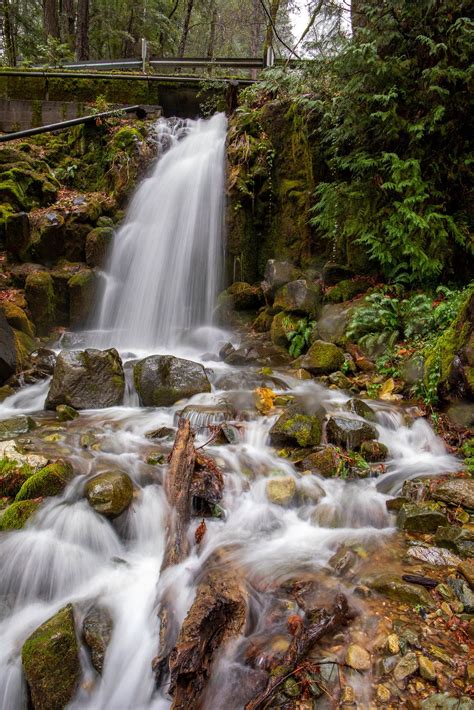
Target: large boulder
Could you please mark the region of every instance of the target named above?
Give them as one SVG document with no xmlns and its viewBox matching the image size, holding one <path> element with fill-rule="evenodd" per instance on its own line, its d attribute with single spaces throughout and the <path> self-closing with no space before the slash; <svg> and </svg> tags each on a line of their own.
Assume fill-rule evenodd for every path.
<svg viewBox="0 0 474 710">
<path fill-rule="evenodd" d="M 288 283 L 279 289 L 276 294 L 273 305 L 273 311 L 285 311 L 291 313 L 296 313 L 305 314 L 312 317 L 316 317 L 321 301 L 321 287 L 303 279 L 299 279 Z"/>
<path fill-rule="evenodd" d="M 5 245 L 7 250 L 17 258 L 19 257 L 29 244 L 31 233 L 29 218 L 27 212 L 20 212 L 9 215 L 5 223 Z"/>
<path fill-rule="evenodd" d="M 42 501 L 41 497 L 36 499 L 14 502 L 3 511 L 0 513 L 0 531 L 5 531 L 22 529 L 28 520 L 36 511 Z"/>
<path fill-rule="evenodd" d="M 59 404 L 66 404 L 78 410 L 87 409 L 95 409 L 122 405 L 125 386 L 125 378 L 121 360 L 116 349 L 103 350 L 88 349 L 84 351 L 63 351 L 58 355 L 50 388 L 44 408 L 54 410 Z"/>
<path fill-rule="evenodd" d="M 331 416 L 328 421 L 326 429 L 328 441 L 338 446 L 341 446 L 347 449 L 359 449 L 363 441 L 377 439 L 377 431 L 373 426 L 364 421 L 342 416 Z"/>
<path fill-rule="evenodd" d="M 253 286 L 245 282 L 235 282 L 226 290 L 226 294 L 230 298 L 230 302 L 233 308 L 238 311 L 251 310 L 257 310 L 263 303 L 263 293 L 260 286 Z"/>
<path fill-rule="evenodd" d="M 266 486 L 266 493 L 269 501 L 277 505 L 284 506 L 290 505 L 294 499 L 297 491 L 295 479 L 290 476 L 284 476 L 286 477 L 275 478 L 268 480 Z"/>
<path fill-rule="evenodd" d="M 133 485 L 131 479 L 126 473 L 119 471 L 108 471 L 99 474 L 88 481 L 85 487 L 85 494 L 88 501 L 92 508 L 97 512 L 109 518 L 113 518 L 117 517 L 126 510 L 132 501 L 133 495 Z"/>
<path fill-rule="evenodd" d="M 58 495 L 62 492 L 73 477 L 74 474 L 72 466 L 67 462 L 63 461 L 59 461 L 50 464 L 43 469 L 29 477 L 23 484 L 16 496 L 15 500 L 20 501 Z"/>
<path fill-rule="evenodd" d="M 290 407 L 281 415 L 272 428 L 270 432 L 271 443 L 275 445 L 307 447 L 319 445 L 321 439 L 322 427 L 320 416 L 314 415 L 309 415 L 297 404 Z"/>
<path fill-rule="evenodd" d="M 15 329 L 22 332 L 31 337 L 34 337 L 35 333 L 33 325 L 27 316 L 24 310 L 12 302 L 5 299 L 1 304 L 1 308 L 10 326 Z"/>
<path fill-rule="evenodd" d="M 24 644 L 21 652 L 24 671 L 30 692 L 33 706 L 35 710 L 61 710 L 70 702 L 74 695 L 78 685 L 81 673 L 78 646 L 75 630 L 73 611 L 72 605 L 69 604 L 34 631 Z"/>
<path fill-rule="evenodd" d="M 297 367 L 306 370 L 315 375 L 325 375 L 340 370 L 344 362 L 344 352 L 334 344 L 320 340 L 316 340 L 311 346 L 306 354 L 301 358 L 296 361 Z"/>
<path fill-rule="evenodd" d="M 443 501 L 452 505 L 460 506 L 474 511 L 474 479 L 463 479 L 459 478 L 444 482 L 437 487 L 431 495 L 436 500 Z"/>
<path fill-rule="evenodd" d="M 25 284 L 25 295 L 32 318 L 39 335 L 47 335 L 56 323 L 56 300 L 54 290 L 53 280 L 50 274 L 44 271 L 32 272 L 27 276 Z"/>
<path fill-rule="evenodd" d="M 278 289 L 291 281 L 297 279 L 299 275 L 297 270 L 290 262 L 280 261 L 272 259 L 267 261 L 264 272 L 264 282 L 266 287 L 270 292 L 271 294 L 275 294 Z"/>
<path fill-rule="evenodd" d="M 401 506 L 400 510 L 397 517 L 397 524 L 399 528 L 411 532 L 431 533 L 436 531 L 439 526 L 446 526 L 448 522 L 445 512 L 439 505 L 430 501 L 431 502 L 413 503 L 407 503 Z"/>
<path fill-rule="evenodd" d="M 407 603 L 413 606 L 419 605 L 428 610 L 434 609 L 434 601 L 427 590 L 418 585 L 406 582 L 398 575 L 388 572 L 379 574 L 364 581 L 364 583 L 372 589 L 396 601 Z"/>
<path fill-rule="evenodd" d="M 140 402 L 143 406 L 163 407 L 170 406 L 181 399 L 186 399 L 196 394 L 211 391 L 211 386 L 203 366 L 195 362 L 167 355 L 152 355 L 136 363 L 133 368 L 134 381 L 136 390 L 139 396 Z"/>
<path fill-rule="evenodd" d="M 16 367 L 16 353 L 15 340 L 12 328 L 8 323 L 3 312 L 0 309 L 0 385 L 13 374 L 15 373 Z"/>
</svg>

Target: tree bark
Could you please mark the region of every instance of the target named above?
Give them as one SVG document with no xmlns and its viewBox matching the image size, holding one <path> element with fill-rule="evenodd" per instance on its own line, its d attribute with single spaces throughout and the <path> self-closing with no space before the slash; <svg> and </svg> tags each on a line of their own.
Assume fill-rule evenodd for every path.
<svg viewBox="0 0 474 710">
<path fill-rule="evenodd" d="M 277 18 L 280 5 L 280 0 L 271 0 L 270 14 L 271 20 L 268 21 L 264 45 L 264 49 L 265 53 L 269 46 L 273 46 L 273 36 L 274 28 L 276 25 Z"/>
<path fill-rule="evenodd" d="M 9 0 L 3 0 L 3 32 L 5 47 L 6 58 L 9 66 L 16 66 L 16 51 L 15 40 L 11 18 Z"/>
<path fill-rule="evenodd" d="M 43 0 L 43 25 L 46 37 L 50 36 L 60 39 L 59 22 L 57 0 Z"/>
<path fill-rule="evenodd" d="M 72 49 L 74 44 L 73 40 L 75 27 L 75 21 L 74 0 L 62 0 L 61 5 L 61 38 L 62 42 L 69 44 Z"/>
<path fill-rule="evenodd" d="M 216 34 L 216 30 L 218 13 L 216 5 L 215 0 L 212 0 L 211 6 L 212 8 L 211 20 L 209 36 L 207 50 L 207 58 L 212 58 L 216 55 L 214 49 Z"/>
<path fill-rule="evenodd" d="M 76 46 L 76 59 L 79 61 L 89 59 L 89 0 L 78 0 L 77 11 L 77 23 Z"/>
<path fill-rule="evenodd" d="M 185 49 L 187 41 L 189 30 L 190 20 L 194 4 L 194 0 L 187 0 L 186 8 L 182 31 L 178 49 L 178 57 L 184 57 Z"/>
<path fill-rule="evenodd" d="M 367 22 L 367 18 L 364 12 L 364 7 L 366 0 L 351 0 L 351 24 L 352 34 L 354 38 L 357 38 L 358 33 L 360 29 L 366 26 Z"/>
</svg>

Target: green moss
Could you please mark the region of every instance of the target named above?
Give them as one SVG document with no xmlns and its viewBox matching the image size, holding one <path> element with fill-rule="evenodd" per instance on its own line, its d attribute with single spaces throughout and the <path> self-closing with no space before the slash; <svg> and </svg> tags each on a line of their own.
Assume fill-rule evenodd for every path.
<svg viewBox="0 0 474 710">
<path fill-rule="evenodd" d="M 22 486 L 15 499 L 17 501 L 21 501 L 43 497 L 59 495 L 64 489 L 73 476 L 73 470 L 70 464 L 66 462 L 59 461 L 49 465 L 37 473 L 28 478 Z"/>
<path fill-rule="evenodd" d="M 331 303 L 337 303 L 351 300 L 356 296 L 366 291 L 369 285 L 368 281 L 364 279 L 346 279 L 339 282 L 337 285 L 330 289 L 326 295 L 326 300 Z"/>
<path fill-rule="evenodd" d="M 25 481 L 35 473 L 32 468 L 26 464 L 20 464 L 7 458 L 0 458 L 0 497 L 14 497 L 18 492 Z"/>
<path fill-rule="evenodd" d="M 1 515 L 0 520 L 0 531 L 4 531 L 21 529 L 37 509 L 42 501 L 41 499 L 13 502 Z"/>
<path fill-rule="evenodd" d="M 298 330 L 298 325 L 299 317 L 282 311 L 273 317 L 270 329 L 270 336 L 273 343 L 287 348 L 289 343 L 288 333 Z"/>
<path fill-rule="evenodd" d="M 120 149 L 126 149 L 135 146 L 139 142 L 143 140 L 143 136 L 138 129 L 131 126 L 125 126 L 117 131 L 114 135 L 112 141 L 112 145 Z"/>
<path fill-rule="evenodd" d="M 43 124 L 42 115 L 42 105 L 43 105 L 41 100 L 33 100 L 31 104 L 32 114 L 32 127 L 40 126 Z"/>
<path fill-rule="evenodd" d="M 28 304 L 31 313 L 39 334 L 48 334 L 55 323 L 56 313 L 56 301 L 53 282 L 51 275 L 47 272 L 40 272 L 39 271 L 28 275 L 25 284 L 25 294 Z"/>
</svg>

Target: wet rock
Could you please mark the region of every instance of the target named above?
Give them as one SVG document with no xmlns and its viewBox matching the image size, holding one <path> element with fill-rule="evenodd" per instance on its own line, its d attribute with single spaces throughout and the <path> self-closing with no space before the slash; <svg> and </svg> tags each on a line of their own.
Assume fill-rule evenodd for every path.
<svg viewBox="0 0 474 710">
<path fill-rule="evenodd" d="M 236 426 L 228 425 L 230 424 L 223 423 L 220 428 L 220 430 L 225 440 L 228 444 L 235 445 L 241 443 L 241 438 L 239 430 Z"/>
<path fill-rule="evenodd" d="M 366 440 L 361 443 L 360 450 L 361 454 L 367 462 L 376 462 L 383 461 L 387 458 L 388 454 L 388 450 L 387 446 L 380 442 L 376 440 Z"/>
<path fill-rule="evenodd" d="M 252 324 L 252 329 L 258 333 L 262 333 L 270 331 L 271 326 L 273 318 L 269 308 L 263 308 L 259 314 Z"/>
<path fill-rule="evenodd" d="M 426 609 L 431 609 L 435 606 L 433 600 L 429 593 L 421 586 L 405 582 L 402 578 L 397 575 L 389 573 L 383 573 L 368 579 L 364 582 L 368 587 L 392 599 L 410 604 L 414 606 L 419 605 Z"/>
<path fill-rule="evenodd" d="M 113 629 L 113 621 L 111 616 L 106 608 L 99 606 L 93 606 L 89 611 L 84 618 L 82 627 L 84 640 L 90 651 L 92 664 L 96 671 L 100 674 L 102 673 L 105 654 L 111 638 Z"/>
<path fill-rule="evenodd" d="M 39 335 L 47 335 L 56 324 L 56 301 L 52 276 L 47 272 L 40 271 L 29 274 L 26 279 L 25 286 L 25 295 L 31 315 L 37 331 Z"/>
<path fill-rule="evenodd" d="M 297 681 L 292 678 L 288 678 L 283 685 L 283 691 L 285 695 L 291 698 L 297 698 L 301 694 L 301 690 L 299 685 Z"/>
<path fill-rule="evenodd" d="M 342 304 L 328 305 L 323 306 L 320 317 L 317 322 L 317 331 L 321 339 L 325 341 L 338 344 L 342 344 L 346 329 L 353 314 L 355 309 L 354 304 L 340 303 Z"/>
<path fill-rule="evenodd" d="M 400 651 L 400 640 L 397 634 L 390 634 L 387 638 L 387 643 L 386 641 L 387 649 L 391 655 L 397 655 Z"/>
<path fill-rule="evenodd" d="M 286 410 L 279 418 L 270 431 L 270 437 L 273 445 L 286 445 L 303 447 L 310 446 L 317 446 L 320 442 L 322 430 L 321 421 L 317 415 L 309 415 L 304 412 L 299 405 L 293 405 Z"/>
<path fill-rule="evenodd" d="M 29 477 L 24 483 L 16 496 L 15 501 L 21 501 L 35 499 L 39 497 L 45 497 L 59 495 L 64 489 L 73 477 L 74 473 L 72 467 L 68 462 L 59 461 L 50 464 L 43 469 Z"/>
<path fill-rule="evenodd" d="M 288 283 L 279 289 L 276 293 L 273 305 L 273 311 L 285 311 L 289 313 L 297 313 L 315 317 L 319 309 L 322 297 L 320 286 L 307 281 L 304 279 L 300 279 Z"/>
<path fill-rule="evenodd" d="M 336 448 L 332 446 L 327 446 L 319 451 L 314 452 L 310 454 L 304 459 L 302 463 L 304 470 L 310 470 L 319 474 L 327 478 L 337 476 L 341 467 L 342 460 Z"/>
<path fill-rule="evenodd" d="M 474 479 L 466 479 L 458 478 L 441 483 L 432 493 L 432 497 L 436 500 L 443 501 L 452 505 L 459 506 L 474 510 Z"/>
<path fill-rule="evenodd" d="M 435 539 L 437 544 L 450 550 L 463 557 L 474 557 L 474 532 L 468 528 L 465 528 L 453 526 L 447 526 L 445 527 L 440 527 L 436 530 Z"/>
<path fill-rule="evenodd" d="M 266 489 L 267 496 L 270 502 L 277 505 L 286 506 L 291 504 L 296 494 L 296 485 L 295 480 L 290 476 L 278 478 L 267 480 Z"/>
<path fill-rule="evenodd" d="M 225 292 L 229 298 L 231 307 L 238 311 L 253 310 L 257 310 L 263 303 L 263 293 L 260 286 L 253 286 L 245 282 L 235 282 Z"/>
<path fill-rule="evenodd" d="M 345 408 L 346 410 L 363 418 L 371 422 L 376 422 L 376 416 L 375 412 L 372 407 L 363 400 L 359 398 L 352 398 L 346 403 Z"/>
<path fill-rule="evenodd" d="M 76 409 L 94 409 L 122 405 L 125 386 L 125 381 L 123 369 L 120 357 L 115 349 L 103 350 L 88 349 L 83 351 L 63 351 L 58 355 L 53 377 L 45 405 L 46 409 L 54 409 L 61 404 L 65 404 Z"/>
<path fill-rule="evenodd" d="M 32 367 L 40 377 L 45 377 L 53 374 L 54 369 L 56 362 L 56 354 L 51 350 L 44 348 L 40 348 L 33 352 L 30 359 Z"/>
<path fill-rule="evenodd" d="M 348 648 L 345 657 L 345 661 L 348 666 L 359 671 L 369 670 L 371 666 L 371 658 L 369 653 L 365 649 L 360 646 L 352 643 Z"/>
<path fill-rule="evenodd" d="M 420 532 L 424 533 L 435 532 L 439 526 L 447 525 L 447 518 L 444 511 L 438 504 L 431 502 L 425 502 L 421 503 L 407 503 L 402 506 L 397 517 L 397 526 L 401 529 L 411 532 Z"/>
<path fill-rule="evenodd" d="M 270 333 L 271 341 L 276 345 L 283 347 L 288 347 L 290 341 L 288 335 L 297 330 L 299 318 L 283 311 L 274 316 L 271 324 Z"/>
<path fill-rule="evenodd" d="M 14 335 L 11 327 L 8 323 L 2 311 L 0 311 L 0 385 L 12 375 L 15 373 L 16 367 L 16 351 Z"/>
<path fill-rule="evenodd" d="M 169 439 L 174 438 L 176 432 L 175 428 L 163 426 L 155 430 L 146 433 L 145 436 L 150 439 Z"/>
<path fill-rule="evenodd" d="M 436 671 L 433 662 L 425 656 L 421 655 L 418 657 L 419 669 L 421 677 L 427 680 L 432 682 L 436 680 Z"/>
<path fill-rule="evenodd" d="M 128 508 L 132 501 L 133 495 L 133 485 L 131 479 L 127 474 L 120 471 L 109 471 L 97 475 L 86 483 L 85 490 L 85 494 L 88 501 L 92 508 L 97 512 L 109 518 L 116 518 Z"/>
<path fill-rule="evenodd" d="M 15 329 L 26 334 L 30 337 L 34 337 L 35 333 L 34 326 L 27 316 L 24 310 L 12 302 L 4 299 L 1 303 L 1 308 L 10 326 Z"/>
<path fill-rule="evenodd" d="M 355 279 L 342 279 L 333 287 L 328 290 L 325 297 L 328 302 L 333 303 L 337 303 L 349 301 L 366 291 L 370 284 L 369 280 L 364 278 L 357 278 Z"/>
<path fill-rule="evenodd" d="M 97 290 L 98 283 L 96 274 L 91 269 L 83 269 L 70 277 L 67 283 L 69 298 L 69 318 L 70 326 L 74 328 L 80 328 L 85 325 L 89 317 L 94 306 Z"/>
<path fill-rule="evenodd" d="M 320 375 L 329 374 L 340 369 L 344 362 L 344 352 L 334 344 L 320 340 L 316 340 L 311 346 L 306 354 L 300 358 L 295 362 L 295 366 L 299 367 L 308 371 L 314 375 Z"/>
<path fill-rule="evenodd" d="M 298 271 L 291 263 L 279 261 L 272 259 L 267 261 L 264 272 L 264 278 L 265 284 L 270 293 L 273 294 L 281 287 L 298 277 Z"/>
<path fill-rule="evenodd" d="M 79 417 L 79 413 L 72 407 L 65 404 L 56 406 L 56 410 L 59 421 L 71 421 Z"/>
<path fill-rule="evenodd" d="M 332 373 L 328 376 L 328 382 L 333 385 L 340 389 L 350 389 L 352 384 L 348 377 L 341 372 L 337 371 Z"/>
<path fill-rule="evenodd" d="M 463 428 L 470 428 L 474 427 L 474 404 L 462 401 L 451 404 L 446 411 L 448 418 L 457 426 Z"/>
<path fill-rule="evenodd" d="M 34 631 L 24 643 L 21 654 L 23 667 L 35 710 L 61 710 L 73 699 L 81 674 L 78 647 L 75 630 L 72 604 L 69 604 Z"/>
<path fill-rule="evenodd" d="M 244 346 L 233 350 L 225 359 L 226 364 L 237 366 L 257 362 L 259 358 L 259 353 L 256 349 L 251 346 Z"/>
<path fill-rule="evenodd" d="M 0 513 L 0 531 L 4 531 L 22 529 L 27 521 L 36 511 L 43 499 L 37 499 L 35 500 L 29 500 L 13 503 Z"/>
<path fill-rule="evenodd" d="M 462 579 L 457 579 L 449 578 L 448 583 L 459 601 L 461 602 L 464 608 L 464 612 L 468 614 L 474 614 L 474 592 L 472 592 L 467 583 Z"/>
<path fill-rule="evenodd" d="M 5 441 L 22 435 L 27 433 L 37 427 L 32 418 L 25 415 L 19 415 L 8 419 L 0 421 L 0 441 Z"/>
<path fill-rule="evenodd" d="M 112 227 L 108 226 L 99 227 L 94 229 L 87 234 L 85 245 L 85 253 L 87 265 L 92 268 L 95 267 L 104 268 L 109 250 L 111 246 L 114 232 Z"/>
<path fill-rule="evenodd" d="M 211 386 L 204 369 L 202 365 L 191 361 L 170 356 L 152 355 L 136 363 L 133 368 L 134 378 L 134 383 L 142 405 L 159 407 L 170 406 L 180 399 L 186 399 L 196 394 L 211 391 Z"/>
<path fill-rule="evenodd" d="M 410 652 L 400 659 L 400 660 L 395 667 L 393 673 L 394 678 L 397 682 L 401 682 L 405 680 L 410 676 L 414 674 L 418 669 L 418 660 L 416 655 L 414 652 Z"/>
<path fill-rule="evenodd" d="M 28 246 L 30 242 L 31 234 L 30 224 L 27 212 L 20 212 L 9 215 L 5 222 L 5 232 L 4 236 L 6 249 L 17 258 L 21 255 Z"/>
<path fill-rule="evenodd" d="M 434 566 L 451 566 L 455 567 L 461 562 L 460 558 L 447 550 L 436 547 L 414 546 L 407 551 L 407 557 Z"/>
<path fill-rule="evenodd" d="M 363 421 L 341 416 L 331 416 L 328 421 L 326 429 L 328 441 L 338 446 L 354 450 L 360 448 L 363 441 L 377 439 L 377 431 L 373 426 Z"/>
<path fill-rule="evenodd" d="M 235 418 L 235 412 L 231 406 L 224 403 L 223 405 L 188 405 L 176 414 L 177 418 L 182 417 L 190 420 L 192 427 L 197 429 L 201 428 L 210 427 Z"/>
<path fill-rule="evenodd" d="M 473 710 L 473 702 L 469 697 L 465 696 L 460 697 L 452 696 L 446 693 L 436 693 L 421 701 L 420 710 Z"/>
<path fill-rule="evenodd" d="M 462 562 L 458 566 L 458 571 L 463 575 L 470 585 L 471 589 L 474 589 L 474 560 L 467 560 Z"/>
<path fill-rule="evenodd" d="M 3 458 L 0 462 L 0 497 L 15 497 L 23 484 L 35 472 L 29 466 L 22 464 Z"/>
<path fill-rule="evenodd" d="M 23 453 L 16 448 L 16 443 L 13 439 L 8 441 L 0 442 L 0 457 L 5 458 L 16 463 L 20 466 L 26 466 L 34 472 L 36 472 L 45 467 L 48 463 L 48 458 L 42 455 L 27 453 Z"/>
</svg>

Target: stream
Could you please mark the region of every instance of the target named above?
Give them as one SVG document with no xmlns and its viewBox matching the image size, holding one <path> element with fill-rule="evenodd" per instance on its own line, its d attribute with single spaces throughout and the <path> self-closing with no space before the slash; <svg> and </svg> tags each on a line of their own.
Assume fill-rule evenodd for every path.
<svg viewBox="0 0 474 710">
<path fill-rule="evenodd" d="M 198 577 L 209 557 L 222 549 L 240 572 L 248 593 L 248 621 L 244 635 L 227 646 L 214 667 L 204 703 L 206 710 L 242 710 L 263 661 L 285 638 L 285 620 L 298 609 L 287 588 L 296 581 L 316 584 L 315 606 L 325 604 L 340 588 L 359 612 L 358 629 L 370 647 L 376 617 L 356 590 L 361 578 L 371 571 L 397 566 L 397 533 L 385 503 L 407 479 L 453 471 L 459 466 L 424 419 L 408 406 L 370 400 L 380 441 L 389 448 L 383 474 L 358 480 L 331 479 L 301 470 L 270 443 L 269 433 L 279 414 L 260 415 L 253 406 L 256 386 L 271 387 L 277 395 L 292 396 L 327 415 L 343 411 L 350 394 L 309 380 L 299 381 L 289 367 L 274 367 L 269 375 L 256 366 L 234 367 L 224 364 L 217 354 L 227 341 L 239 342 L 240 335 L 210 326 L 213 304 L 220 285 L 225 136 L 225 118 L 219 117 L 191 124 L 178 136 L 162 130 L 171 147 L 136 194 L 125 223 L 117 237 L 103 282 L 100 306 L 88 332 L 75 336 L 79 346 L 117 347 L 125 364 L 147 354 L 170 353 L 204 365 L 213 389 L 166 408 L 141 408 L 131 383 L 123 407 L 82 411 L 74 421 L 59 422 L 55 413 L 43 410 L 50 380 L 25 387 L 0 404 L 0 420 L 27 412 L 38 426 L 21 439 L 28 451 L 70 460 L 76 474 L 62 495 L 47 499 L 22 530 L 0 534 L 0 707 L 10 710 L 26 708 L 27 697 L 20 656 L 22 644 L 35 629 L 68 603 L 73 602 L 77 630 L 93 603 L 108 608 L 114 623 L 101 677 L 93 668 L 85 645 L 79 651 L 83 676 L 70 710 L 163 710 L 172 704 L 164 686 L 157 689 L 151 665 L 159 646 L 158 603 L 165 597 L 171 601 L 175 618 L 181 625 L 193 601 Z M 179 411 L 188 406 L 198 446 L 216 461 L 224 476 L 224 494 L 217 517 L 206 518 L 206 535 L 198 546 L 194 534 L 202 518 L 194 516 L 188 534 L 192 550 L 185 561 L 159 574 L 164 552 L 168 505 L 163 486 L 168 464 L 147 464 L 150 454 L 170 454 L 174 436 L 150 439 L 145 435 L 162 427 L 176 429 Z M 134 482 L 134 503 L 113 522 L 96 513 L 83 496 L 84 483 L 100 471 L 124 470 Z M 361 550 L 357 574 L 349 580 L 336 576 L 331 561 L 341 547 Z M 283 506 L 272 503 L 266 490 L 269 479 L 294 478 L 295 491 L 290 504 Z M 208 427 L 225 419 L 238 434 L 235 443 L 216 445 Z M 251 646 L 260 655 L 250 668 L 245 656 Z M 316 707 L 331 707 L 324 694 Z M 330 640 L 323 651 L 331 656 Z"/>
</svg>

